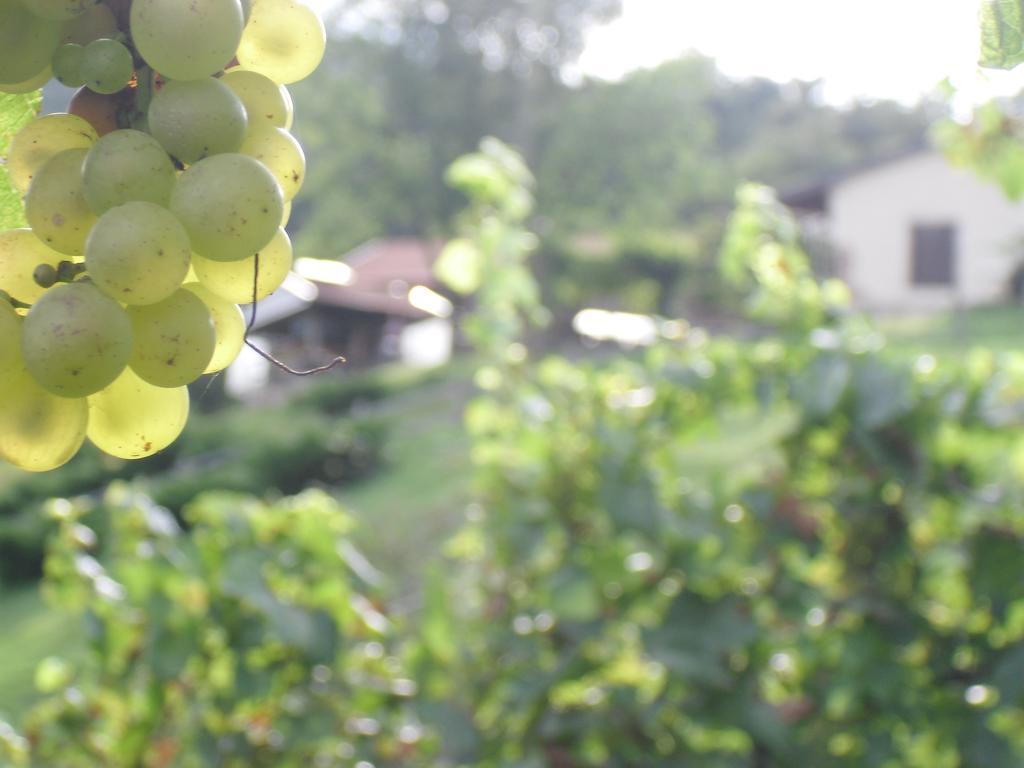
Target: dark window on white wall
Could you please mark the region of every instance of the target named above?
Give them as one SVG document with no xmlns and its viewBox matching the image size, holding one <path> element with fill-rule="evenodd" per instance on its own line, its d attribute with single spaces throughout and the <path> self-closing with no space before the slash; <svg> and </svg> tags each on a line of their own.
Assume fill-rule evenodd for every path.
<svg viewBox="0 0 1024 768">
<path fill-rule="evenodd" d="M 913 285 L 928 286 L 954 286 L 956 281 L 956 228 L 951 225 L 915 225 L 912 230 L 911 281 Z"/>
</svg>

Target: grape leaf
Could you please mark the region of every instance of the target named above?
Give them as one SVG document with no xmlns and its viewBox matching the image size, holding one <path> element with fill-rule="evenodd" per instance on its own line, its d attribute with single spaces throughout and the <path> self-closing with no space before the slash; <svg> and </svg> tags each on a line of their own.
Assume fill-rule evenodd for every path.
<svg viewBox="0 0 1024 768">
<path fill-rule="evenodd" d="M 8 94 L 0 93 L 0 231 L 25 225 L 20 195 L 11 183 L 6 170 L 6 157 L 11 140 L 16 132 L 38 114 L 41 101 L 41 92 L 38 91 L 26 94 Z"/>
<path fill-rule="evenodd" d="M 475 244 L 467 239 L 462 238 L 453 240 L 444 248 L 435 265 L 435 274 L 447 285 L 461 294 L 468 295 L 478 291 L 484 279 L 484 257 Z"/>
<path fill-rule="evenodd" d="M 986 0 L 982 6 L 980 18 L 981 28 L 981 55 L 979 64 L 984 67 L 1011 69 L 1024 61 L 1024 12 L 1021 0 Z"/>
<path fill-rule="evenodd" d="M 847 389 L 851 375 L 849 360 L 837 354 L 825 354 L 814 359 L 794 382 L 793 395 L 803 405 L 807 415 L 813 418 L 821 418 L 833 412 L 837 407 Z"/>
</svg>

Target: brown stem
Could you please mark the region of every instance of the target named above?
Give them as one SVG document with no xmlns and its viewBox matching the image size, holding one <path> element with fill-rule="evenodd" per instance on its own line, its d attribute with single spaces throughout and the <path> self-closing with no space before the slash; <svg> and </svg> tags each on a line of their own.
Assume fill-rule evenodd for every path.
<svg viewBox="0 0 1024 768">
<path fill-rule="evenodd" d="M 256 322 L 258 295 L 258 282 L 260 266 L 260 254 L 256 252 L 254 262 L 254 268 L 253 291 L 250 318 L 245 333 L 245 343 L 248 347 L 279 369 L 291 375 L 301 377 L 316 375 L 327 372 L 348 361 L 342 356 L 338 356 L 327 364 L 308 370 L 295 370 L 257 346 L 249 340 L 249 335 Z"/>
<path fill-rule="evenodd" d="M 27 309 L 31 308 L 31 305 L 20 301 L 11 296 L 7 292 L 0 290 L 0 301 L 5 301 L 16 309 Z"/>
</svg>

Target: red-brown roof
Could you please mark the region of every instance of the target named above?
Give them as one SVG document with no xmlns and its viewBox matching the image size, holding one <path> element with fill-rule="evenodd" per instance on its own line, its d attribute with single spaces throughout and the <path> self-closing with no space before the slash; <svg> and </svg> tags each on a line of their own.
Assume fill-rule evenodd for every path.
<svg viewBox="0 0 1024 768">
<path fill-rule="evenodd" d="M 406 293 L 400 297 L 381 292 L 362 291 L 351 287 L 317 283 L 319 294 L 316 301 L 317 304 L 378 314 L 414 319 L 430 318 L 430 314 L 411 305 Z"/>
<path fill-rule="evenodd" d="M 430 314 L 411 305 L 408 299 L 410 289 L 418 284 L 437 289 L 440 285 L 433 272 L 433 267 L 444 246 L 443 241 L 431 241 L 412 238 L 389 238 L 370 241 L 352 251 L 341 259 L 354 271 L 349 285 L 340 285 L 314 280 L 319 291 L 316 304 L 377 314 L 414 319 L 428 318 Z"/>
<path fill-rule="evenodd" d="M 422 240 L 413 238 L 390 238 L 369 241 L 341 259 L 355 271 L 355 277 L 350 287 L 365 292 L 381 293 L 393 296 L 405 296 L 409 288 L 418 285 L 437 287 L 438 283 L 433 272 L 433 267 L 443 247 L 443 242 Z"/>
</svg>

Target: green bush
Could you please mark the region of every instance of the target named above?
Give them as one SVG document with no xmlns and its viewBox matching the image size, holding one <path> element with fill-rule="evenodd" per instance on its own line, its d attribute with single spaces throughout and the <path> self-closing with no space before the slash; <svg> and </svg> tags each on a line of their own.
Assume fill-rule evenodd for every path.
<svg viewBox="0 0 1024 768">
<path fill-rule="evenodd" d="M 1019 574 L 1024 555 L 1024 446 L 1019 430 L 1024 399 L 1024 366 L 1018 361 L 1001 366 L 979 355 L 962 372 L 889 364 L 862 350 L 864 339 L 851 334 L 838 349 L 788 351 L 775 341 L 752 347 L 725 342 L 653 350 L 644 364 L 617 364 L 601 370 L 551 360 L 507 402 L 480 400 L 467 414 L 482 466 L 483 515 L 452 543 L 465 566 L 448 600 L 437 599 L 424 627 L 423 688 L 440 702 L 456 701 L 480 740 L 478 748 L 459 757 L 465 765 L 696 766 L 1019 766 L 1022 760 L 1024 593 Z"/>
<path fill-rule="evenodd" d="M 553 235 L 543 240 L 534 261 L 544 292 L 544 301 L 556 317 L 570 319 L 579 310 L 590 307 L 671 317 L 713 311 L 729 316 L 728 296 L 718 275 L 713 256 L 720 233 L 706 226 L 683 231 L 635 230 L 570 238 Z"/>
<path fill-rule="evenodd" d="M 767 190 L 744 189 L 726 241 L 723 271 L 754 317 L 777 325 L 778 336 L 753 343 L 710 340 L 701 332 L 657 345 L 642 359 L 596 367 L 552 359 L 535 368 L 489 340 L 493 363 L 479 379 L 487 391 L 468 410 L 482 504 L 450 547 L 458 575 L 432 583 L 418 637 L 417 671 L 427 712 L 453 764 L 473 766 L 768 768 L 789 765 L 884 768 L 1010 768 L 1024 764 L 1024 583 L 1020 578 L 1024 547 L 1024 359 L 981 352 L 949 365 L 929 357 L 888 359 L 882 338 L 861 318 L 845 315 L 843 286 L 815 282 L 792 219 Z"/>
<path fill-rule="evenodd" d="M 389 426 L 383 419 L 367 417 L 326 418 L 306 409 L 261 410 L 257 415 L 250 411 L 235 410 L 218 419 L 198 420 L 189 429 L 175 467 L 149 481 L 155 501 L 178 510 L 202 491 L 217 489 L 260 494 L 271 490 L 288 494 L 318 483 L 337 485 L 352 482 L 373 474 L 378 468 Z"/>
<path fill-rule="evenodd" d="M 37 475 L 13 472 L 0 487 L 0 582 L 33 580 L 40 576 L 46 527 L 41 511 L 48 498 L 67 497 L 98 492 L 114 479 L 143 478 L 158 503 L 177 511 L 202 491 L 221 489 L 257 494 L 272 492 L 294 493 L 314 483 L 336 484 L 353 482 L 373 474 L 380 464 L 389 425 L 377 417 L 339 415 L 325 416 L 312 405 L 291 403 L 276 407 L 253 409 L 235 406 L 191 420 L 181 438 L 165 452 L 136 463 L 111 459 L 87 446 L 62 471 Z M 329 385 L 319 385 L 322 393 L 331 391 Z M 390 391 L 399 391 L 397 383 Z"/>
<path fill-rule="evenodd" d="M 361 405 L 379 402 L 419 387 L 446 380 L 450 375 L 450 369 L 443 367 L 424 369 L 418 369 L 395 364 L 376 367 L 350 375 L 340 380 L 315 381 L 295 395 L 291 402 L 295 405 L 320 414 L 344 414 Z"/>
<path fill-rule="evenodd" d="M 129 768 L 141 766 L 202 766 L 295 768 L 309 766 L 350 766 L 365 760 L 382 767 L 406 764 L 427 747 L 426 735 L 409 703 L 417 690 L 392 649 L 392 625 L 372 591 L 373 572 L 346 538 L 350 520 L 328 496 L 313 491 L 270 505 L 239 495 L 208 494 L 188 506 L 185 515 L 192 530 L 186 535 L 171 514 L 125 486 L 115 487 L 90 515 L 105 520 L 107 534 L 98 536 L 81 521 L 86 508 L 62 500 L 49 505 L 60 526 L 47 552 L 45 591 L 53 601 L 82 614 L 91 652 L 79 670 L 53 659 L 42 664 L 36 682 L 49 696 L 26 717 L 23 736 L 0 722 L 0 760 L 4 765 Z"/>
</svg>

